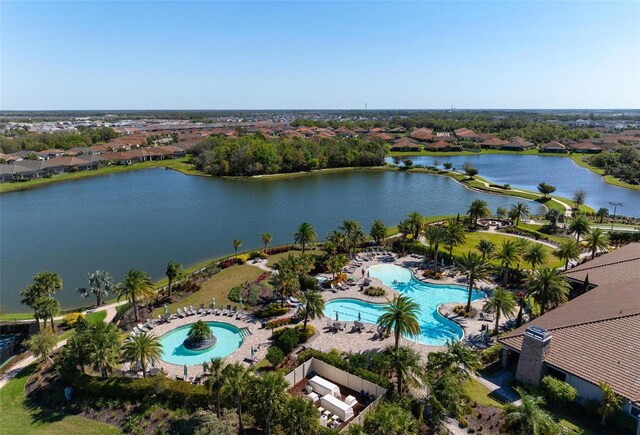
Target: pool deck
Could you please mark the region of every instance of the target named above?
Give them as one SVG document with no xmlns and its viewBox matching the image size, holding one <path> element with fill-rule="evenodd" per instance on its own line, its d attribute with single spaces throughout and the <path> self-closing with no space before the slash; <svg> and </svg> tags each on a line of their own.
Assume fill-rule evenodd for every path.
<svg viewBox="0 0 640 435">
<path fill-rule="evenodd" d="M 382 264 L 402 266 L 411 270 L 415 278 L 423 282 L 438 285 L 455 285 L 467 287 L 468 283 L 465 277 L 455 273 L 449 268 L 444 269 L 444 277 L 439 280 L 427 279 L 422 277 L 421 260 L 410 256 L 405 256 L 398 258 L 386 257 L 383 262 L 378 259 L 365 261 L 350 274 L 359 278 L 356 286 L 350 286 L 345 290 L 338 290 L 334 293 L 330 290 L 324 290 L 322 294 L 325 301 L 344 298 L 350 298 L 372 303 L 385 303 L 399 293 L 394 289 L 384 285 L 379 279 L 371 277 L 366 278 L 366 270 L 372 266 Z M 327 352 L 333 349 L 350 352 L 374 352 L 381 351 L 395 343 L 393 335 L 385 339 L 374 338 L 377 327 L 373 324 L 365 323 L 365 331 L 360 333 L 350 331 L 354 323 L 347 321 L 347 329 L 337 332 L 331 331 L 326 326 L 334 321 L 325 316 L 310 322 L 318 332 L 305 344 L 308 347 Z M 481 334 L 483 325 L 494 325 L 490 322 L 482 321 L 477 318 L 461 318 L 453 312 L 453 308 L 462 303 L 450 303 L 439 306 L 439 312 L 460 325 L 465 333 L 463 340 L 470 343 L 476 341 Z M 401 337 L 400 344 L 412 348 L 424 358 L 431 352 L 444 350 L 445 346 L 431 346 Z M 387 291 L 386 295 L 377 297 L 368 296 L 359 290 L 365 278 L 370 281 L 369 287 L 382 287 Z M 487 299 L 481 298 L 472 302 L 472 306 L 480 312 Z M 491 290 L 494 286 L 487 282 L 480 282 L 478 287 L 484 290 Z M 330 274 L 322 274 L 330 278 Z"/>
<path fill-rule="evenodd" d="M 260 324 L 254 316 L 240 319 L 233 317 L 212 314 L 204 316 L 195 315 L 176 319 L 168 323 L 161 324 L 152 329 L 150 333 L 159 338 L 177 328 L 194 323 L 199 320 L 207 322 L 216 322 L 229 324 L 238 327 L 239 329 L 248 328 L 251 334 L 245 337 L 240 347 L 231 354 L 224 358 L 225 363 L 241 362 L 248 366 L 252 365 L 244 359 L 250 357 L 250 351 L 252 344 L 254 347 L 254 361 L 259 361 L 265 357 L 267 352 L 271 330 L 267 329 L 260 329 Z M 169 378 L 184 377 L 184 366 L 172 364 L 161 360 L 156 365 L 157 368 L 162 368 Z M 188 366 L 188 378 L 195 377 L 203 373 L 202 365 L 196 365 Z M 131 366 L 127 363 L 123 365 L 123 370 L 128 370 Z"/>
</svg>

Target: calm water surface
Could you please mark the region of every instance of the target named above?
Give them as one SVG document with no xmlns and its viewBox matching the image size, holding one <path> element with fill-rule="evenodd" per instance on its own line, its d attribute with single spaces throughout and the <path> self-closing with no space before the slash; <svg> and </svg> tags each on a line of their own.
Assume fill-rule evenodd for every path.
<svg viewBox="0 0 640 435">
<path fill-rule="evenodd" d="M 613 212 L 609 202 L 621 202 L 626 205 L 617 211 L 628 216 L 640 216 L 640 191 L 633 190 L 614 186 L 605 182 L 603 177 L 594 173 L 587 169 L 579 166 L 569 158 L 548 156 L 499 154 L 477 154 L 479 155 L 434 157 L 428 156 L 413 156 L 409 157 L 414 164 L 433 165 L 435 160 L 439 161 L 440 166 L 446 162 L 452 163 L 454 167 L 460 170 L 465 162 L 469 162 L 479 170 L 479 176 L 497 184 L 509 184 L 513 187 L 525 189 L 537 192 L 537 185 L 542 181 L 557 187 L 555 194 L 567 198 L 571 198 L 576 190 L 581 189 L 587 191 L 587 204 L 596 209 L 603 207 L 609 208 Z M 387 162 L 393 162 L 393 158 L 387 158 Z"/>
<path fill-rule="evenodd" d="M 188 265 L 233 252 L 232 239 L 242 239 L 242 250 L 261 247 L 261 233 L 268 232 L 273 235 L 273 244 L 290 243 L 296 227 L 305 220 L 315 225 L 319 238 L 323 238 L 344 219 L 357 219 L 367 229 L 376 217 L 390 226 L 395 225 L 413 210 L 429 215 L 465 213 L 469 203 L 478 197 L 486 200 L 492 209 L 510 206 L 516 199 L 470 191 L 446 176 L 369 171 L 336 173 L 277 180 L 229 180 L 191 176 L 163 169 L 148 169 L 60 183 L 37 189 L 0 195 L 0 303 L 5 310 L 29 311 L 19 304 L 19 290 L 29 284 L 34 274 L 47 270 L 59 272 L 64 280 L 64 290 L 58 297 L 64 307 L 71 307 L 95 301 L 82 299 L 74 289 L 86 285 L 86 273 L 98 269 L 108 270 L 119 281 L 131 267 L 145 270 L 156 280 L 162 278 L 168 261 L 173 260 Z M 531 202 L 533 212 L 543 212 L 542 206 Z"/>
</svg>

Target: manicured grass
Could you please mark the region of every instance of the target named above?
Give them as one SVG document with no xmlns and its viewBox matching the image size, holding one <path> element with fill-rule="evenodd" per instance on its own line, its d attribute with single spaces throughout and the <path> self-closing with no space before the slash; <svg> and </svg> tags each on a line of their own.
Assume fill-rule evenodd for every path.
<svg viewBox="0 0 640 435">
<path fill-rule="evenodd" d="M 0 314 L 0 322 L 9 322 L 17 320 L 28 320 L 33 319 L 33 313 L 8 313 L 4 314 Z"/>
<path fill-rule="evenodd" d="M 134 170 L 158 167 L 164 167 L 182 172 L 189 175 L 207 175 L 194 169 L 192 165 L 188 162 L 188 157 L 184 158 L 138 163 L 126 166 L 122 165 L 114 165 L 103 167 L 99 169 L 60 174 L 52 176 L 48 178 L 41 178 L 23 182 L 0 183 L 0 193 L 22 190 L 38 187 L 58 182 L 81 179 L 91 177 L 131 171 Z"/>
<path fill-rule="evenodd" d="M 513 236 L 499 233 L 473 232 L 467 232 L 466 235 L 467 236 L 465 244 L 454 247 L 453 252 L 454 256 L 458 256 L 470 251 L 473 252 L 479 253 L 475 247 L 479 242 L 481 240 L 485 239 L 494 243 L 497 250 L 503 241 L 513 241 L 517 239 Z M 554 267 L 559 267 L 563 266 L 563 262 L 552 255 L 553 249 L 545 245 L 543 248 L 548 254 L 548 258 L 547 265 Z M 526 269 L 531 267 L 529 263 L 522 261 L 520 267 Z M 440 250 L 443 254 L 448 255 L 448 250 L 441 245 Z M 495 265 L 499 265 L 498 260 L 491 260 L 491 263 Z M 536 243 L 535 241 L 531 240 L 530 243 Z"/>
<path fill-rule="evenodd" d="M 92 420 L 76 416 L 72 416 L 37 407 L 27 401 L 24 389 L 29 376 L 35 371 L 35 364 L 26 368 L 4 386 L 0 391 L 0 432 L 4 434 L 41 434 L 52 435 L 59 434 L 63 435 L 74 434 L 121 434 L 117 428 Z"/>
<path fill-rule="evenodd" d="M 485 386 L 474 379 L 470 379 L 463 386 L 465 394 L 470 398 L 471 402 L 476 402 L 480 405 L 504 409 L 504 403 L 498 400 L 499 396 L 491 391 Z"/>
<path fill-rule="evenodd" d="M 562 157 L 567 155 L 555 153 L 540 153 L 537 149 L 533 149 L 522 151 L 497 150 L 489 149 L 483 149 L 477 152 L 473 151 L 425 151 L 425 150 L 414 152 L 416 151 L 392 151 L 388 153 L 388 156 L 395 157 L 404 157 L 409 158 L 412 156 L 449 156 L 468 155 L 491 154 L 500 154 L 523 155 L 538 155 L 558 157 Z"/>
<path fill-rule="evenodd" d="M 556 243 L 560 243 L 564 241 L 573 239 L 574 238 L 566 235 L 550 234 L 541 233 L 551 241 Z M 529 224 L 521 223 L 517 226 L 520 228 L 523 228 L 528 230 L 539 231 L 543 225 L 535 224 Z"/>
</svg>

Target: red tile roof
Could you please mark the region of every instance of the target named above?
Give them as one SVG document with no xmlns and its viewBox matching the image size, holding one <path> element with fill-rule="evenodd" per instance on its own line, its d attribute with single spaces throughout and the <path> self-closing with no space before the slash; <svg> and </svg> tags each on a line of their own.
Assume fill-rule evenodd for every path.
<svg viewBox="0 0 640 435">
<path fill-rule="evenodd" d="M 412 138 L 423 141 L 429 141 L 433 139 L 433 130 L 429 128 L 420 128 L 411 132 L 409 136 Z"/>
</svg>

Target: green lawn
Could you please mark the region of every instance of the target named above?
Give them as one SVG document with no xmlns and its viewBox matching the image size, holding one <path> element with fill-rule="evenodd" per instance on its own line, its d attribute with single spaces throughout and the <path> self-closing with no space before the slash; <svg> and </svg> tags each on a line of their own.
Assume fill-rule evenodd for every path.
<svg viewBox="0 0 640 435">
<path fill-rule="evenodd" d="M 501 243 L 506 240 L 516 240 L 516 237 L 498 233 L 474 232 L 467 232 L 466 235 L 467 236 L 465 244 L 454 247 L 453 252 L 454 256 L 463 254 L 470 251 L 474 252 L 478 252 L 475 247 L 481 239 L 486 239 L 494 243 L 497 250 Z M 563 266 L 563 262 L 552 255 L 553 249 L 545 245 L 544 250 L 548 253 L 549 257 L 547 265 L 554 267 L 559 267 Z M 530 264 L 522 261 L 521 268 L 530 268 Z M 441 246 L 440 248 L 441 252 L 448 254 L 446 247 Z M 499 262 L 495 260 L 491 260 L 491 264 L 499 265 Z M 532 239 L 529 243 L 535 243 Z"/>
<path fill-rule="evenodd" d="M 549 234 L 541 233 L 551 241 L 556 243 L 560 243 L 567 240 L 572 240 L 573 237 L 565 235 Z M 517 226 L 525 229 L 535 231 L 539 231 L 543 225 L 535 224 L 529 224 L 521 223 Z"/>
<path fill-rule="evenodd" d="M 4 314 L 0 314 L 0 322 L 9 322 L 17 320 L 28 320 L 33 319 L 33 313 L 8 313 Z"/>
<path fill-rule="evenodd" d="M 504 404 L 496 394 L 492 392 L 485 386 L 474 379 L 469 379 L 464 386 L 464 393 L 467 394 L 472 402 L 476 402 L 480 405 L 504 409 Z"/>
<path fill-rule="evenodd" d="M 34 406 L 27 401 L 24 389 L 28 378 L 35 369 L 35 364 L 26 368 L 0 390 L 0 433 L 9 435 L 16 434 L 34 434 L 59 435 L 78 434 L 120 434 L 121 432 L 115 427 L 89 419 L 55 412 Z"/>
</svg>

